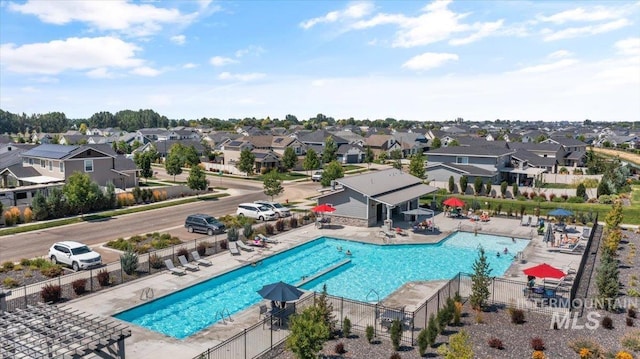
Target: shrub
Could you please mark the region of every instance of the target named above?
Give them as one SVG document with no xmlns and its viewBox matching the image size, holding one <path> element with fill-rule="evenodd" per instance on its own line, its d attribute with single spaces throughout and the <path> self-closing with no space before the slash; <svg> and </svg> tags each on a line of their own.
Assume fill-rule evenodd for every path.
<svg viewBox="0 0 640 359">
<path fill-rule="evenodd" d="M 554 193 L 550 193 L 548 197 L 548 199 L 551 203 L 556 197 L 556 194 Z"/>
<path fill-rule="evenodd" d="M 543 352 L 538 350 L 535 350 L 532 355 L 532 359 L 545 359 L 545 356 Z"/>
<path fill-rule="evenodd" d="M 180 248 L 176 253 L 176 258 L 180 257 L 181 256 L 185 256 L 188 260 L 189 256 L 189 253 L 187 249 L 185 248 Z"/>
<path fill-rule="evenodd" d="M 223 251 L 224 250 L 228 249 L 228 242 L 227 240 L 224 240 L 220 241 L 220 247 Z"/>
<path fill-rule="evenodd" d="M 41 293 L 40 293 L 42 298 L 45 303 L 55 303 L 61 300 L 61 287 L 58 285 L 47 284 L 41 289 Z"/>
<path fill-rule="evenodd" d="M 349 338 L 349 337 L 351 333 L 351 323 L 348 317 L 345 317 L 343 321 L 343 334 L 345 338 Z"/>
<path fill-rule="evenodd" d="M 461 317 L 463 305 L 462 304 L 460 301 L 455 301 L 454 315 L 453 318 L 453 324 L 457 326 L 460 325 L 461 321 Z"/>
<path fill-rule="evenodd" d="M 419 333 L 417 339 L 418 348 L 419 354 L 420 356 L 424 356 L 429 345 L 428 333 L 427 329 L 422 329 Z"/>
<path fill-rule="evenodd" d="M 390 359 L 402 359 L 399 353 L 396 352 L 394 353 L 390 356 Z"/>
<path fill-rule="evenodd" d="M 49 278 L 52 278 L 60 276 L 63 272 L 63 268 L 57 265 L 53 265 L 49 267 L 45 267 L 40 270 L 41 274 Z"/>
<path fill-rule="evenodd" d="M 106 287 L 109 286 L 110 282 L 110 277 L 109 272 L 105 269 L 99 270 L 96 276 L 99 283 L 102 287 Z"/>
<path fill-rule="evenodd" d="M 210 247 L 211 245 L 211 243 L 210 243 L 206 241 L 199 243 L 196 248 L 197 251 L 200 256 L 204 256 L 206 253 L 206 249 Z"/>
<path fill-rule="evenodd" d="M 554 197 L 552 200 L 552 202 L 559 203 L 564 202 L 564 198 L 560 197 Z"/>
<path fill-rule="evenodd" d="M 227 237 L 228 241 L 234 242 L 232 241 L 237 241 L 239 237 L 239 233 L 237 228 L 235 227 L 229 227 L 227 231 Z"/>
<path fill-rule="evenodd" d="M 563 201 L 567 201 L 568 197 L 568 195 L 566 194 L 562 194 L 561 197 Z"/>
<path fill-rule="evenodd" d="M 582 338 L 575 341 L 569 343 L 569 347 L 574 350 L 577 354 L 583 353 L 586 351 L 590 352 L 593 358 L 600 358 L 603 353 L 603 350 L 598 343 L 593 340 L 589 338 Z"/>
<path fill-rule="evenodd" d="M 134 252 L 128 249 L 124 254 L 120 256 L 121 268 L 127 275 L 131 275 L 136 272 L 139 264 L 138 255 Z"/>
<path fill-rule="evenodd" d="M 33 218 L 33 213 L 31 209 L 31 208 L 28 207 L 24 209 L 23 213 L 24 221 L 25 223 L 29 223 L 32 222 Z"/>
<path fill-rule="evenodd" d="M 568 203 L 584 203 L 585 201 L 584 197 L 572 196 L 573 197 L 569 197 L 567 200 Z"/>
<path fill-rule="evenodd" d="M 539 200 L 542 201 L 546 201 L 547 199 L 547 197 L 545 193 L 540 192 L 538 195 Z"/>
<path fill-rule="evenodd" d="M 86 285 L 87 279 L 83 278 L 81 278 L 76 280 L 72 281 L 72 286 L 74 291 L 76 295 L 80 295 L 86 292 Z"/>
<path fill-rule="evenodd" d="M 7 288 L 13 288 L 18 287 L 20 283 L 15 279 L 11 277 L 6 277 L 2 282 L 3 286 Z"/>
<path fill-rule="evenodd" d="M 340 342 L 336 344 L 334 348 L 334 352 L 337 354 L 343 354 L 347 351 L 344 348 L 344 344 L 341 342 Z"/>
<path fill-rule="evenodd" d="M 630 332 L 625 335 L 621 340 L 621 343 L 624 348 L 628 350 L 633 351 L 635 352 L 640 351 L 640 331 L 633 331 L 635 332 Z"/>
<path fill-rule="evenodd" d="M 31 265 L 32 263 L 32 261 L 31 260 L 26 258 L 22 258 L 20 261 L 20 263 L 22 266 L 27 267 Z"/>
<path fill-rule="evenodd" d="M 390 336 L 393 348 L 397 351 L 400 347 L 400 342 L 402 334 L 402 326 L 401 321 L 397 319 L 392 322 L 392 324 L 390 330 Z"/>
<path fill-rule="evenodd" d="M 530 342 L 531 348 L 535 351 L 542 351 L 545 349 L 544 342 L 540 337 L 533 337 Z"/>
<path fill-rule="evenodd" d="M 633 318 L 629 317 L 626 317 L 626 325 L 630 327 L 634 326 L 634 322 Z"/>
<path fill-rule="evenodd" d="M 274 226 L 271 224 L 268 223 L 264 225 L 264 229 L 265 229 L 267 235 L 273 235 L 274 233 Z"/>
<path fill-rule="evenodd" d="M 292 228 L 297 228 L 298 226 L 298 219 L 295 217 L 291 217 L 289 220 L 289 226 Z"/>
<path fill-rule="evenodd" d="M 371 325 L 367 325 L 366 330 L 365 328 L 365 333 L 367 341 L 367 342 L 371 343 L 374 337 L 374 327 Z"/>
<path fill-rule="evenodd" d="M 633 307 L 629 307 L 627 311 L 627 316 L 631 318 L 636 318 L 636 311 Z"/>
<path fill-rule="evenodd" d="M 149 258 L 149 262 L 151 267 L 155 269 L 158 269 L 163 268 L 164 265 L 163 260 L 161 257 L 154 253 Z"/>
<path fill-rule="evenodd" d="M 606 329 L 613 329 L 613 323 L 612 319 L 608 316 L 605 316 L 601 321 L 601 325 Z"/>
<path fill-rule="evenodd" d="M 489 339 L 488 342 L 489 347 L 501 350 L 504 348 L 503 343 L 500 339 L 493 337 Z"/>
<path fill-rule="evenodd" d="M 285 224 L 284 220 L 280 219 L 278 219 L 275 223 L 275 229 L 279 232 L 283 232 L 285 229 Z"/>
<path fill-rule="evenodd" d="M 14 269 L 14 263 L 10 261 L 5 261 L 7 262 L 3 262 L 2 266 L 5 271 L 10 271 Z"/>
<path fill-rule="evenodd" d="M 253 227 L 251 223 L 245 223 L 243 226 L 243 236 L 247 239 L 251 239 L 254 232 L 254 231 Z"/>
<path fill-rule="evenodd" d="M 612 204 L 613 202 L 613 200 L 611 196 L 607 195 L 602 195 L 598 197 L 598 202 L 601 204 Z"/>
<path fill-rule="evenodd" d="M 434 346 L 438 334 L 438 326 L 436 318 L 434 314 L 432 313 L 429 318 L 427 328 L 426 327 L 427 335 L 427 339 L 429 346 Z"/>
<path fill-rule="evenodd" d="M 525 322 L 525 320 L 524 311 L 520 309 L 509 308 L 510 318 L 511 316 L 511 322 L 515 324 L 521 324 Z"/>
</svg>

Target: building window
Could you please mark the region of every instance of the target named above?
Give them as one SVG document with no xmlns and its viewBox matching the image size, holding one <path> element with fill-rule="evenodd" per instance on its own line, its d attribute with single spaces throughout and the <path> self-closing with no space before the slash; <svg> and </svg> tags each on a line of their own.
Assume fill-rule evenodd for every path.
<svg viewBox="0 0 640 359">
<path fill-rule="evenodd" d="M 93 160 L 84 160 L 84 168 L 85 172 L 93 172 Z"/>
<path fill-rule="evenodd" d="M 46 161 L 44 160 L 40 160 L 40 164 L 42 168 L 45 168 L 46 166 Z"/>
<path fill-rule="evenodd" d="M 459 164 L 468 164 L 468 157 L 456 157 L 456 163 Z"/>
<path fill-rule="evenodd" d="M 59 165 L 59 171 L 62 173 L 64 173 L 64 162 L 60 162 Z"/>
<path fill-rule="evenodd" d="M 47 161 L 48 163 L 49 171 L 52 171 L 53 165 L 53 161 Z"/>
<path fill-rule="evenodd" d="M 32 158 L 29 158 L 29 165 L 33 166 L 34 162 Z"/>
</svg>

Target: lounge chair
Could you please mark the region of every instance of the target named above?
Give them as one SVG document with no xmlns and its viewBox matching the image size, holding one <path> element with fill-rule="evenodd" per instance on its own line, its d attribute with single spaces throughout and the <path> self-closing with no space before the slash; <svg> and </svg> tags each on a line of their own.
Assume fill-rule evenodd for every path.
<svg viewBox="0 0 640 359">
<path fill-rule="evenodd" d="M 535 217 L 535 220 L 530 223 L 530 226 L 535 227 L 537 227 L 539 224 L 539 217 Z"/>
<path fill-rule="evenodd" d="M 166 259 L 164 262 L 166 267 L 172 274 L 181 275 L 185 275 L 186 273 L 186 271 L 184 269 L 176 268 L 173 263 L 170 259 Z"/>
<path fill-rule="evenodd" d="M 580 239 L 584 240 L 588 240 L 588 239 L 590 236 L 590 228 L 586 227 L 584 227 Z"/>
<path fill-rule="evenodd" d="M 235 241 L 231 241 L 229 242 L 228 243 L 228 248 L 231 254 L 234 255 L 239 255 L 241 254 L 237 244 Z"/>
<path fill-rule="evenodd" d="M 250 252 L 255 250 L 251 247 L 245 244 L 243 241 L 239 240 L 235 242 L 240 249 Z"/>
<path fill-rule="evenodd" d="M 395 233 L 398 235 L 403 236 L 407 236 L 408 234 L 399 227 L 396 227 L 395 229 Z"/>
<path fill-rule="evenodd" d="M 261 234 L 257 234 L 257 238 L 258 237 L 263 241 L 266 243 L 270 243 L 275 244 L 279 243 L 278 240 L 267 237 L 265 235 Z"/>
<path fill-rule="evenodd" d="M 181 264 L 181 266 L 188 270 L 195 271 L 199 270 L 199 267 L 188 262 L 187 258 L 183 255 L 182 255 L 178 257 L 178 258 Z"/>
<path fill-rule="evenodd" d="M 553 248 L 549 248 L 548 251 L 553 251 L 567 253 L 572 253 L 576 252 L 577 249 L 582 248 L 582 243 L 578 242 L 575 243 L 567 245 L 562 245 L 558 247 Z"/>
<path fill-rule="evenodd" d="M 527 216 L 527 220 L 525 222 L 525 218 L 523 215 L 521 222 L 521 226 L 530 226 L 531 222 L 531 216 Z"/>
<path fill-rule="evenodd" d="M 211 266 L 212 264 L 212 262 L 206 259 L 201 258 L 198 252 L 196 251 L 194 251 L 191 253 L 194 260 L 195 261 L 200 265 Z"/>
</svg>

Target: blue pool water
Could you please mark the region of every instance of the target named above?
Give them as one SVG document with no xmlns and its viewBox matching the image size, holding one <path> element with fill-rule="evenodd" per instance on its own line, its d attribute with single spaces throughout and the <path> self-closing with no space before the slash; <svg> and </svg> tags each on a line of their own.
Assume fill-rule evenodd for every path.
<svg viewBox="0 0 640 359">
<path fill-rule="evenodd" d="M 342 240 L 324 237 L 262 260 L 255 266 L 246 266 L 211 279 L 207 281 L 115 315 L 119 319 L 180 339 L 188 337 L 213 324 L 218 320 L 216 313 L 222 310 L 232 315 L 263 300 L 257 292 L 263 285 L 279 281 L 294 284 L 348 258 L 352 261 L 303 285 L 301 289 L 320 291 L 325 283 L 329 294 L 362 301 L 380 301 L 408 281 L 450 279 L 459 272 L 472 273 L 472 263 L 477 259 L 479 245 L 484 248 L 494 276 L 502 276 L 513 261 L 513 255 L 525 248 L 529 241 L 518 239 L 513 242 L 511 238 L 461 232 L 457 232 L 437 244 L 420 244 L 384 246 Z M 381 297 L 367 297 L 373 288 Z M 509 252 L 508 256 L 502 253 L 506 247 Z M 350 257 L 345 256 L 347 251 L 352 252 Z"/>
</svg>

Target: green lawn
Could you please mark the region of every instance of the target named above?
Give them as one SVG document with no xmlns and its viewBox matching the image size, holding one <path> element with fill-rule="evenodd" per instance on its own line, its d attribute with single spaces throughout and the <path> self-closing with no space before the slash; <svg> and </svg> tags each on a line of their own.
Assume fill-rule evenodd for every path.
<svg viewBox="0 0 640 359">
<path fill-rule="evenodd" d="M 631 200 L 633 205 L 636 206 L 640 206 L 640 186 L 632 186 L 632 193 Z"/>
</svg>

